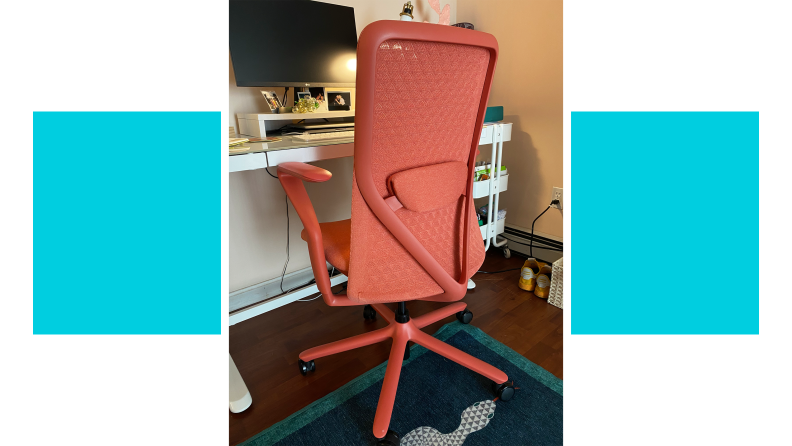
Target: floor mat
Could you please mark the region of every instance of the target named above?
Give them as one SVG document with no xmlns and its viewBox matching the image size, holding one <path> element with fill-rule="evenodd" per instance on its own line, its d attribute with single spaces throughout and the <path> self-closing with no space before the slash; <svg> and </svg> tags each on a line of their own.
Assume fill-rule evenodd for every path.
<svg viewBox="0 0 792 446">
<path fill-rule="evenodd" d="M 548 372 L 473 326 L 452 322 L 443 327 L 433 336 L 504 371 L 517 389 L 513 398 L 507 402 L 495 400 L 488 379 L 418 345 L 411 347 L 411 358 L 403 363 L 390 428 L 401 435 L 403 446 L 444 445 L 561 445 L 563 441 L 563 382 Z M 387 361 L 241 444 L 247 446 L 336 446 L 343 445 L 364 446 L 377 444 L 372 432 L 374 417 Z"/>
</svg>

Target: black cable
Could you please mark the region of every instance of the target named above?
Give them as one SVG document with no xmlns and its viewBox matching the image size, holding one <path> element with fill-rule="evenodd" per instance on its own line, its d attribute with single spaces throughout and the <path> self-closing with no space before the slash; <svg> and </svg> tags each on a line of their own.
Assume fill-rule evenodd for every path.
<svg viewBox="0 0 792 446">
<path fill-rule="evenodd" d="M 282 275 L 280 283 L 280 288 L 283 294 L 287 293 L 283 289 L 283 281 L 285 276 L 285 272 L 290 259 L 289 253 L 290 251 L 289 228 L 290 225 L 289 216 L 288 195 L 286 195 L 286 206 L 287 228 L 287 244 L 286 248 L 287 252 L 287 258 L 282 271 Z"/>
<path fill-rule="evenodd" d="M 521 268 L 522 267 L 518 268 L 515 268 L 498 271 L 491 272 L 479 270 L 477 273 L 490 274 L 495 274 L 504 272 L 520 270 Z"/>
<path fill-rule="evenodd" d="M 532 250 L 533 244 L 534 226 L 536 221 L 550 209 L 552 205 L 558 203 L 558 200 L 553 200 L 549 206 L 538 216 L 535 218 L 532 224 L 531 231 L 531 235 L 530 248 L 530 257 L 534 257 L 533 256 Z"/>
<path fill-rule="evenodd" d="M 286 102 L 287 96 L 288 90 L 289 92 L 290 87 L 285 87 L 282 103 L 282 104 L 283 107 L 287 107 Z M 296 89 L 295 90 L 296 92 Z"/>
<path fill-rule="evenodd" d="M 288 290 L 284 291 L 283 284 L 287 267 L 290 260 L 290 221 L 289 212 L 288 195 L 286 195 L 286 206 L 287 228 L 287 258 L 283 266 L 280 284 L 280 288 L 283 294 L 288 293 L 296 289 L 304 287 L 309 285 L 315 282 L 315 279 L 311 279 L 309 282 L 299 285 L 293 287 Z M 278 177 L 269 172 L 268 168 L 265 167 L 266 172 L 272 177 L 277 179 Z M 302 300 L 298 300 L 305 302 L 310 301 L 316 299 Z M 333 266 L 333 272 L 335 269 Z"/>
<path fill-rule="evenodd" d="M 506 227 L 505 231 L 502 235 L 514 236 L 523 239 L 530 240 L 532 237 L 536 242 L 546 246 L 562 249 L 563 247 L 563 242 L 554 240 L 539 236 L 534 235 L 533 237 L 527 232 L 517 231 L 512 228 Z"/>
<path fill-rule="evenodd" d="M 332 292 L 332 289 L 331 291 L 333 295 L 337 295 L 344 291 L 344 290 L 343 286 L 338 292 Z M 332 270 L 330 273 L 331 280 L 334 275 L 335 271 L 335 267 L 333 265 Z"/>
<path fill-rule="evenodd" d="M 502 237 L 510 242 L 516 243 L 519 244 L 526 246 L 530 246 L 529 243 L 526 243 L 514 240 L 504 236 L 503 234 L 499 234 L 500 237 Z M 542 246 L 537 246 L 538 249 L 542 249 L 554 251 L 563 252 L 563 249 L 560 249 L 556 247 Z"/>
<path fill-rule="evenodd" d="M 280 284 L 280 288 L 283 294 L 291 291 L 295 289 L 309 284 L 315 280 L 310 281 L 304 285 L 301 285 L 294 287 L 287 291 L 284 291 L 283 287 L 283 283 L 285 276 L 285 272 L 287 268 L 290 258 L 290 246 L 289 233 L 290 221 L 289 214 L 288 195 L 285 196 L 286 202 L 287 231 L 287 244 L 286 248 L 287 254 L 287 258 L 283 266 Z M 265 171 L 272 177 L 277 179 L 278 177 L 269 172 L 268 168 L 265 166 Z"/>
</svg>

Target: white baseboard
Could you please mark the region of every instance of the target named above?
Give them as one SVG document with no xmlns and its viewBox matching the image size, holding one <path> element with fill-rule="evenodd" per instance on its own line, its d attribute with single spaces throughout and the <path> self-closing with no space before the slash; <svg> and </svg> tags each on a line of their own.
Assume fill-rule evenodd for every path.
<svg viewBox="0 0 792 446">
<path fill-rule="evenodd" d="M 294 290 L 285 294 L 280 293 L 280 280 L 278 277 L 277 286 L 277 295 L 258 302 L 258 303 L 230 312 L 229 317 L 229 325 L 234 325 L 238 323 L 296 301 L 312 295 L 319 292 L 317 285 L 314 283 Z M 348 281 L 347 277 L 340 272 L 330 277 L 331 287 Z M 260 283 L 259 288 L 266 288 L 263 290 L 258 290 L 257 288 L 247 289 L 247 293 L 257 293 L 260 295 L 267 293 L 266 287 Z M 286 288 L 284 279 L 284 290 Z M 274 285 L 270 284 L 269 289 Z"/>
<path fill-rule="evenodd" d="M 229 312 L 233 312 L 239 309 L 262 301 L 281 294 L 280 285 L 281 278 L 279 276 L 270 280 L 253 285 L 233 292 L 229 294 Z M 314 276 L 311 267 L 309 267 L 288 273 L 284 276 L 283 285 L 284 291 L 312 280 Z"/>
<path fill-rule="evenodd" d="M 542 248 L 542 244 L 534 240 L 533 249 L 533 257 L 544 260 L 552 263 L 564 256 L 562 252 Z M 508 242 L 508 246 L 510 250 L 518 252 L 525 255 L 529 255 L 529 246 L 512 242 Z M 563 238 L 553 235 L 536 231 L 533 234 L 555 241 L 563 242 Z M 511 224 L 507 224 L 506 227 L 510 227 L 517 230 L 529 233 L 531 232 L 530 228 L 525 228 Z M 514 235 L 504 234 L 511 239 L 526 243 L 531 241 Z"/>
</svg>

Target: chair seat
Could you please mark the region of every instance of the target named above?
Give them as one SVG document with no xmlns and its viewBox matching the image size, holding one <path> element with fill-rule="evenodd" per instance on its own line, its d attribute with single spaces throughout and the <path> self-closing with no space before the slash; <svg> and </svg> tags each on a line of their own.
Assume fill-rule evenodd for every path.
<svg viewBox="0 0 792 446">
<path fill-rule="evenodd" d="M 339 221 L 322 223 L 319 224 L 322 235 L 325 257 L 328 262 L 343 274 L 348 275 L 350 255 L 351 219 Z M 304 228 L 301 232 L 301 238 L 307 242 L 307 232 Z"/>
</svg>

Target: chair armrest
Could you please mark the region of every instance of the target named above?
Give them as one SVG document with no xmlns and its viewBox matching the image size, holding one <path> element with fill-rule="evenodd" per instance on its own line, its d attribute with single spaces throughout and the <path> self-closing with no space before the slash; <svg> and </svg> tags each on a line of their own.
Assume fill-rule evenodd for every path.
<svg viewBox="0 0 792 446">
<path fill-rule="evenodd" d="M 332 173 L 324 169 L 301 162 L 286 162 L 278 165 L 278 173 L 282 172 L 308 182 L 323 182 L 331 179 Z"/>
<path fill-rule="evenodd" d="M 356 305 L 344 295 L 340 296 L 334 295 L 331 290 L 330 278 L 327 270 L 321 231 L 314 209 L 305 189 L 303 180 L 315 182 L 325 181 L 331 178 L 330 172 L 317 167 L 298 162 L 282 163 L 278 167 L 278 179 L 297 213 L 307 233 L 308 250 L 315 281 L 324 301 L 331 306 Z"/>
</svg>

